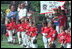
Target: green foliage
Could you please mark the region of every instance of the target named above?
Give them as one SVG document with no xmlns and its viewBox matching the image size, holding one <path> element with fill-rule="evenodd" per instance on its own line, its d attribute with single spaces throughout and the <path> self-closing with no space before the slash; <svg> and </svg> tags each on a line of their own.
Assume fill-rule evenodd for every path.
<svg viewBox="0 0 72 49">
<path fill-rule="evenodd" d="M 1 10 L 4 10 L 8 8 L 9 4 L 1 4 Z"/>
<path fill-rule="evenodd" d="M 29 5 L 34 9 L 36 10 L 34 11 L 38 11 L 39 14 L 40 8 L 40 1 L 30 1 L 31 4 Z"/>
</svg>

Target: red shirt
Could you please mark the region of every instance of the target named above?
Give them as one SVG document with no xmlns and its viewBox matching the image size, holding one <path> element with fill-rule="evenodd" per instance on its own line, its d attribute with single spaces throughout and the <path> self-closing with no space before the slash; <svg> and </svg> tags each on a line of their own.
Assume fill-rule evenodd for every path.
<svg viewBox="0 0 72 49">
<path fill-rule="evenodd" d="M 50 27 L 48 29 L 48 33 L 47 34 L 49 35 L 45 36 L 48 38 L 51 37 L 52 34 L 50 33 L 54 30 L 51 30 L 54 28 Z"/>
<path fill-rule="evenodd" d="M 42 32 L 40 33 L 47 33 L 48 34 L 50 30 L 49 29 L 48 27 L 43 27 L 41 28 Z"/>
<path fill-rule="evenodd" d="M 58 32 L 51 27 L 48 29 L 50 29 L 49 34 L 45 37 L 50 38 L 51 38 L 51 42 L 52 41 L 56 38 L 56 34 Z"/>
<path fill-rule="evenodd" d="M 31 27 L 30 30 L 31 33 L 32 31 L 31 35 L 32 37 L 37 35 L 36 31 L 37 33 L 37 28 L 35 27 Z"/>
<path fill-rule="evenodd" d="M 11 22 L 12 24 L 13 29 L 16 29 L 16 23 L 15 22 Z"/>
<path fill-rule="evenodd" d="M 6 26 L 8 30 L 12 30 L 16 28 L 15 25 L 16 27 L 16 23 L 12 21 L 10 23 L 6 25 Z"/>
<path fill-rule="evenodd" d="M 17 24 L 17 29 L 16 30 L 20 32 L 23 32 L 24 30 L 24 29 L 22 25 L 23 24 Z"/>
<path fill-rule="evenodd" d="M 67 33 L 63 32 L 59 34 L 58 35 L 58 40 L 60 43 L 64 43 L 66 40 L 66 34 Z"/>
<path fill-rule="evenodd" d="M 37 35 L 36 30 L 37 32 L 37 28 L 35 27 L 27 26 L 27 28 L 28 32 L 26 34 L 30 36 L 32 36 L 32 37 Z M 32 32 L 32 33 L 31 34 L 31 32 Z"/>
<path fill-rule="evenodd" d="M 30 35 L 33 37 L 37 35 L 38 34 L 35 32 Z"/>
<path fill-rule="evenodd" d="M 71 43 L 71 37 L 69 33 L 66 33 L 66 43 Z"/>
<path fill-rule="evenodd" d="M 54 41 L 56 39 L 57 35 L 57 31 L 55 30 L 54 29 L 52 33 L 51 31 L 51 41 Z"/>
<path fill-rule="evenodd" d="M 12 28 L 13 24 L 11 23 L 7 24 L 6 25 L 7 30 L 13 30 L 13 26 Z"/>
<path fill-rule="evenodd" d="M 24 22 L 23 25 L 23 26 L 26 30 L 26 26 L 30 25 L 29 24 L 28 22 Z"/>
<path fill-rule="evenodd" d="M 27 27 L 26 25 L 26 34 L 29 35 L 30 35 L 30 27 L 32 27 L 28 25 Z"/>
</svg>

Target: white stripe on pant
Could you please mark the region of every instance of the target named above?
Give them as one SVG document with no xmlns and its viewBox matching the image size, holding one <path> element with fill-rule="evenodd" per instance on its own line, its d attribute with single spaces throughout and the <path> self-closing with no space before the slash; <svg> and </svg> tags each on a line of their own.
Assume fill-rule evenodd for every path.
<svg viewBox="0 0 72 49">
<path fill-rule="evenodd" d="M 60 29 L 59 26 L 56 26 L 56 29 L 57 33 L 60 33 Z"/>
<path fill-rule="evenodd" d="M 21 43 L 20 32 L 17 32 L 17 33 L 19 44 Z"/>
<path fill-rule="evenodd" d="M 25 38 L 26 40 L 25 33 L 27 32 L 21 32 L 22 42 L 23 45 L 26 45 L 26 43 L 25 40 L 26 42 Z"/>
<path fill-rule="evenodd" d="M 29 37 L 26 33 L 26 43 L 27 47 L 28 47 L 32 46 L 30 45 L 31 43 L 29 39 L 30 39 L 30 35 Z"/>
<path fill-rule="evenodd" d="M 8 34 L 9 34 L 8 41 L 8 42 L 12 42 L 13 38 L 12 40 L 12 31 L 11 30 L 7 30 Z"/>
<path fill-rule="evenodd" d="M 33 42 L 36 38 L 36 36 L 32 37 L 31 38 L 31 47 L 34 48 L 35 48 L 35 44 Z"/>
<path fill-rule="evenodd" d="M 67 43 L 66 49 L 67 48 L 71 48 L 71 43 Z"/>
<path fill-rule="evenodd" d="M 48 48 L 48 44 L 47 39 L 45 36 L 42 36 L 43 38 L 44 47 L 47 48 Z"/>
</svg>

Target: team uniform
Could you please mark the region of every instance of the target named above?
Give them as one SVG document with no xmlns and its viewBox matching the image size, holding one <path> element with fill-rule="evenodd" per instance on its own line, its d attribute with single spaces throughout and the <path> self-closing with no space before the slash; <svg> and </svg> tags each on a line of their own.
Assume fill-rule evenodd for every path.
<svg viewBox="0 0 72 49">
<path fill-rule="evenodd" d="M 54 44 L 55 44 L 55 42 L 57 35 L 57 31 L 55 30 L 51 27 L 49 27 L 49 31 L 46 37 L 48 40 L 48 46 L 51 47 L 49 46 L 51 43 Z M 50 43 L 50 44 L 49 44 L 49 43 Z"/>
<path fill-rule="evenodd" d="M 24 36 L 25 32 L 24 33 L 25 29 L 24 29 L 22 24 L 17 24 L 17 32 L 19 43 L 20 45 L 21 41 L 21 39 L 22 37 L 22 45 L 26 44 L 25 43 L 25 37 L 24 39 L 25 34 Z M 21 34 L 21 38 L 20 38 L 20 34 Z"/>
<path fill-rule="evenodd" d="M 61 43 L 62 46 L 65 47 L 64 43 L 65 39 L 65 34 L 67 33 L 63 32 L 61 33 L 59 33 L 58 36 L 58 42 Z"/>
<path fill-rule="evenodd" d="M 28 29 L 29 23 L 28 22 L 24 22 L 23 27 L 25 29 L 24 33 L 25 31 L 24 35 L 25 41 L 25 45 L 28 45 L 28 35 L 26 34 Z"/>
<path fill-rule="evenodd" d="M 58 35 L 58 40 L 60 44 L 61 42 L 61 46 L 62 44 L 64 48 L 71 48 L 71 37 L 68 33 L 64 32 L 63 32 L 59 34 Z"/>
<path fill-rule="evenodd" d="M 35 44 L 33 43 L 36 38 L 37 34 L 37 28 L 36 27 L 32 27 L 31 26 L 30 31 L 31 43 L 31 47 L 33 48 L 37 48 Z"/>
<path fill-rule="evenodd" d="M 15 38 L 16 32 L 15 33 L 16 29 L 15 25 L 16 27 L 16 22 L 14 22 L 12 21 L 13 26 L 12 24 L 13 29 L 12 32 L 13 43 L 15 43 L 16 37 Z"/>
<path fill-rule="evenodd" d="M 30 41 L 29 38 L 30 40 L 30 35 L 29 30 L 31 26 L 27 25 L 26 28 L 26 41 L 27 47 L 26 48 L 30 47 Z"/>
<path fill-rule="evenodd" d="M 66 48 L 71 48 L 71 37 L 69 33 L 67 33 L 66 36 Z"/>
<path fill-rule="evenodd" d="M 12 36 L 14 32 L 14 26 L 15 22 L 9 22 L 11 23 L 7 24 L 6 23 L 7 33 L 9 37 L 8 38 L 8 42 L 12 42 L 13 38 Z"/>
<path fill-rule="evenodd" d="M 16 30 L 18 39 L 19 45 L 21 43 L 21 39 L 20 34 L 21 36 L 20 29 L 19 31 L 20 24 L 17 24 L 16 26 Z"/>
<path fill-rule="evenodd" d="M 35 32 L 37 32 L 37 28 L 29 26 L 26 27 L 27 33 L 26 31 L 27 39 L 27 43 L 28 47 L 32 47 L 33 48 L 32 44 L 33 45 L 34 45 L 33 42 L 36 38 L 37 33 Z"/>
<path fill-rule="evenodd" d="M 47 48 L 49 47 L 47 43 L 47 41 L 48 41 L 46 36 L 47 36 L 49 32 L 49 28 L 47 27 L 43 27 L 41 28 L 42 32 L 41 32 L 43 36 L 42 35 L 43 39 L 44 47 Z"/>
</svg>

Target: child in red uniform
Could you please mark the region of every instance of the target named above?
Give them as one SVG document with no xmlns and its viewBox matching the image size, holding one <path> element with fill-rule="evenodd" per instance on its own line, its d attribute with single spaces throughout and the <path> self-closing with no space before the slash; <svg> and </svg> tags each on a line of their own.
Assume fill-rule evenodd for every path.
<svg viewBox="0 0 72 49">
<path fill-rule="evenodd" d="M 49 22 L 48 24 L 49 32 L 48 32 L 46 37 L 48 41 L 48 45 L 50 49 L 50 44 L 55 44 L 56 36 L 57 36 L 57 32 L 54 28 L 54 26 L 52 26 L 52 22 Z"/>
<path fill-rule="evenodd" d="M 43 36 L 42 35 L 43 39 L 44 47 L 47 48 L 48 48 L 47 40 L 46 36 L 48 31 L 49 30 L 47 26 L 47 22 L 45 22 L 47 21 L 43 22 L 43 27 L 41 29 L 42 32 L 41 32 Z"/>
<path fill-rule="evenodd" d="M 66 48 L 71 48 L 71 30 L 69 29 L 70 30 L 65 30 L 66 34 L 66 38 L 65 42 L 66 44 Z"/>
<path fill-rule="evenodd" d="M 29 19 L 25 19 L 20 21 L 22 21 L 22 23 L 21 23 L 24 30 L 23 33 L 24 31 L 23 35 L 24 33 L 24 42 L 23 40 L 24 44 L 21 45 L 24 46 L 22 45 L 27 46 L 28 44 L 28 32 L 27 34 L 29 25 Z"/>
<path fill-rule="evenodd" d="M 23 27 L 23 23 L 25 22 L 21 21 L 20 20 L 21 23 L 17 25 L 17 29 L 19 41 L 19 45 L 20 43 L 20 38 L 19 37 L 21 36 L 19 36 L 21 32 L 22 41 L 22 45 L 21 46 L 25 45 L 25 39 L 24 37 L 25 35 L 24 36 L 25 32 L 24 33 L 25 30 Z"/>
<path fill-rule="evenodd" d="M 30 32 L 31 44 L 30 44 L 32 48 L 37 48 L 36 45 L 38 45 L 33 43 L 36 38 L 37 34 L 37 28 L 36 28 L 34 23 L 32 22 L 30 29 Z"/>
<path fill-rule="evenodd" d="M 10 29 L 10 21 L 9 19 L 8 24 L 6 24 L 6 33 L 7 31 L 6 36 L 9 36 L 7 37 L 8 41 L 8 42 L 12 42 L 12 37 Z"/>
<path fill-rule="evenodd" d="M 26 26 L 26 44 L 27 44 L 26 48 L 29 48 L 30 46 L 30 39 L 29 41 L 30 37 L 30 33 L 31 23 L 28 23 L 30 24 Z"/>
<path fill-rule="evenodd" d="M 13 43 L 15 43 L 15 37 L 16 31 L 15 33 L 16 29 L 15 31 L 16 21 L 16 19 L 12 17 L 11 16 L 11 21 L 13 29 L 12 32 Z"/>
<path fill-rule="evenodd" d="M 21 34 L 19 28 L 21 24 L 21 22 L 19 20 L 16 26 L 16 30 L 18 39 L 19 44 L 21 44 L 21 36 L 20 38 Z"/>
<path fill-rule="evenodd" d="M 29 23 L 25 20 L 21 20 L 22 23 L 21 23 L 24 31 L 23 32 L 22 34 L 24 38 L 23 40 L 24 46 L 28 45 L 26 43 L 26 27 L 28 24 Z"/>
<path fill-rule="evenodd" d="M 13 25 L 13 21 L 12 23 L 10 19 L 8 24 L 6 24 L 7 31 L 9 35 L 8 40 L 8 42 L 12 42 L 13 40 L 12 36 L 13 32 L 13 28 L 14 30 Z"/>
<path fill-rule="evenodd" d="M 66 33 L 62 27 L 61 33 L 58 34 L 58 42 L 61 43 L 61 47 L 62 45 L 65 49 L 66 47 L 66 41 L 65 43 L 66 39 Z"/>
</svg>

